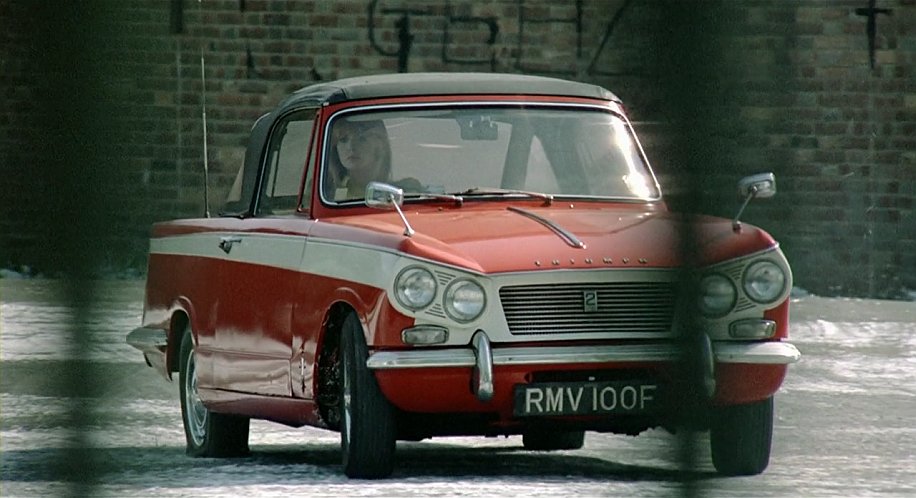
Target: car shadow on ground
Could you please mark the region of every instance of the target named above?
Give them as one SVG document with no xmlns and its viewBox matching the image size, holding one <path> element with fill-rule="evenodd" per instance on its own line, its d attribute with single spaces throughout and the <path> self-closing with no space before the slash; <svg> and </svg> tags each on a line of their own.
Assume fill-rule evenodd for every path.
<svg viewBox="0 0 916 498">
<path fill-rule="evenodd" d="M 708 477 L 704 472 L 681 473 L 678 469 L 624 463 L 571 451 L 541 452 L 529 451 L 519 447 L 469 447 L 425 442 L 421 444 L 398 449 L 395 477 L 468 477 L 493 476 L 505 477 L 570 478 L 634 482 L 643 481 L 679 481 L 689 477 L 696 479 Z"/>
<path fill-rule="evenodd" d="M 307 478 L 312 482 L 347 482 L 341 471 L 339 445 L 318 443 L 299 445 L 254 445 L 248 457 L 225 459 L 187 457 L 182 446 L 98 448 L 82 454 L 78 462 L 67 456 L 61 448 L 11 450 L 3 452 L 2 482 L 66 482 L 69 475 L 84 482 L 139 485 L 182 486 L 212 480 L 222 486 L 260 483 L 297 483 Z M 627 464 L 586 455 L 577 455 L 574 451 L 552 452 L 530 452 L 521 448 L 505 447 L 473 447 L 425 442 L 399 446 L 392 480 L 409 479 L 433 480 L 489 477 L 582 479 L 606 481 L 635 482 L 645 481 L 666 482 L 705 479 L 715 475 L 709 471 L 681 472 L 676 469 Z M 176 476 L 176 469 L 180 469 L 184 477 Z"/>
</svg>

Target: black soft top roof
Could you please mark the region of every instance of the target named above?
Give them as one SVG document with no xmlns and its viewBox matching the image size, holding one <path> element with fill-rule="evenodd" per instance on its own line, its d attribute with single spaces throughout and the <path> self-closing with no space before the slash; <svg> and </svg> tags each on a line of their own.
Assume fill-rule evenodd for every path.
<svg viewBox="0 0 916 498">
<path fill-rule="evenodd" d="M 235 216 L 249 216 L 259 166 L 271 127 L 285 113 L 295 108 L 347 101 L 389 97 L 458 95 L 528 95 L 578 97 L 620 102 L 614 94 L 600 86 L 554 78 L 514 74 L 484 73 L 400 73 L 355 77 L 320 83 L 302 88 L 289 96 L 270 112 L 259 118 L 252 128 L 244 161 L 244 170 L 242 180 L 242 199 L 231 206 L 227 206 L 224 215 Z"/>
<path fill-rule="evenodd" d="M 596 85 L 546 77 L 515 74 L 487 73 L 398 73 L 347 78 L 305 87 L 295 92 L 280 104 L 280 108 L 294 107 L 309 103 L 328 103 L 375 98 L 413 96 L 460 95 L 464 94 L 565 96 L 592 98 L 610 101 L 620 101 L 613 93 Z"/>
</svg>

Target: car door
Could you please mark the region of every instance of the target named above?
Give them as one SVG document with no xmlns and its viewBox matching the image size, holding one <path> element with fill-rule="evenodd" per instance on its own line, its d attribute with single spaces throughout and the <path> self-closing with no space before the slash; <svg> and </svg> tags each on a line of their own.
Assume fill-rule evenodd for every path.
<svg viewBox="0 0 916 498">
<path fill-rule="evenodd" d="M 299 196 L 305 177 L 316 109 L 301 109 L 277 118 L 269 131 L 256 182 L 252 183 L 253 192 L 250 216 L 225 218 L 219 240 L 220 247 L 225 254 L 216 285 L 220 287 L 220 299 L 216 306 L 213 366 L 213 380 L 216 387 L 231 391 L 276 396 L 291 396 L 290 365 L 293 350 L 292 315 L 297 302 L 296 292 L 301 278 L 300 268 L 311 220 L 298 214 Z"/>
</svg>

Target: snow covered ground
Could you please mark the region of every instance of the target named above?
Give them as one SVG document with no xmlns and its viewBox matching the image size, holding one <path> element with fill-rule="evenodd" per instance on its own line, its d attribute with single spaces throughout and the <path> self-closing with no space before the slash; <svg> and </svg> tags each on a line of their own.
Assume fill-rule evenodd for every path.
<svg viewBox="0 0 916 498">
<path fill-rule="evenodd" d="M 252 456 L 235 460 L 193 459 L 185 456 L 176 385 L 166 382 L 145 366 L 140 355 L 123 341 L 127 332 L 139 324 L 144 283 L 135 279 L 107 281 L 100 286 L 95 309 L 78 318 L 63 299 L 59 280 L 3 278 L 0 282 L 0 490 L 2 497 L 71 495 L 172 497 L 181 496 L 443 496 L 678 496 L 683 490 L 677 471 L 677 437 L 660 430 L 634 437 L 589 433 L 583 450 L 548 453 L 523 452 L 520 438 L 446 438 L 414 443 L 399 443 L 397 469 L 391 479 L 379 481 L 350 481 L 340 473 L 337 433 L 313 429 L 294 429 L 266 422 L 252 422 Z M 792 312 L 792 340 L 803 353 L 802 361 L 792 367 L 778 399 L 772 461 L 764 475 L 742 478 L 718 478 L 712 471 L 705 440 L 699 441 L 697 485 L 702 496 L 916 496 L 916 425 L 913 420 L 916 403 L 916 302 L 821 298 L 796 290 Z M 63 341 L 77 318 L 91 329 L 87 354 L 78 355 Z M 91 372 L 104 379 L 90 398 L 76 398 L 67 389 Z M 77 488 L 63 478 L 71 469 L 95 480 Z M 82 421 L 72 419 L 73 407 L 83 402 L 92 416 Z M 86 450 L 73 461 L 62 457 L 75 444 Z"/>
</svg>

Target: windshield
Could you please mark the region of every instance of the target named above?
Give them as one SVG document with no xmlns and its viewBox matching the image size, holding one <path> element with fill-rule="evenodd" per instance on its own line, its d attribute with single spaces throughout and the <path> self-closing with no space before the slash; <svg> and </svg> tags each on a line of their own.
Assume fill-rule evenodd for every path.
<svg viewBox="0 0 916 498">
<path fill-rule="evenodd" d="M 352 112 L 340 115 L 329 123 L 321 182 L 321 196 L 328 203 L 343 203 L 363 200 L 366 184 L 372 181 L 382 181 L 402 188 L 407 199 L 425 194 L 461 194 L 467 197 L 546 195 L 557 197 L 651 200 L 660 196 L 656 182 L 627 123 L 619 116 L 603 108 L 572 106 L 538 108 L 506 106 L 466 107 L 449 108 L 407 107 L 394 110 Z"/>
</svg>

